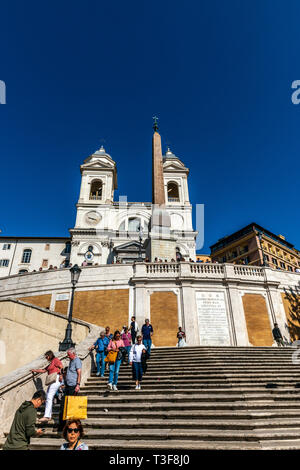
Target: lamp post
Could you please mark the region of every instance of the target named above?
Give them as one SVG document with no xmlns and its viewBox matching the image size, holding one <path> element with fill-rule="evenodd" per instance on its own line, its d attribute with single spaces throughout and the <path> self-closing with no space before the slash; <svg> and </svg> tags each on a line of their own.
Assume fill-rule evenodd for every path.
<svg viewBox="0 0 300 470">
<path fill-rule="evenodd" d="M 142 256 L 142 243 L 143 231 L 141 227 L 141 226 L 140 224 L 137 230 L 139 234 L 139 256 L 138 261 L 141 262 L 143 261 Z"/>
<path fill-rule="evenodd" d="M 73 310 L 74 294 L 77 282 L 78 282 L 80 276 L 81 270 L 78 266 L 76 263 L 70 270 L 71 275 L 72 289 L 71 301 L 70 306 L 68 318 L 68 324 L 66 330 L 64 341 L 59 343 L 59 351 L 66 351 L 72 347 L 76 346 L 74 345 L 76 344 L 72 342 L 72 314 Z"/>
</svg>

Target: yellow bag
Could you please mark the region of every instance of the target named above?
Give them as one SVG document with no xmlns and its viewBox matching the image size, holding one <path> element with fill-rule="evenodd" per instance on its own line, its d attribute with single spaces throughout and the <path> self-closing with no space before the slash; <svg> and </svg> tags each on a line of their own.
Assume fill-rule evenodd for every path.
<svg viewBox="0 0 300 470">
<path fill-rule="evenodd" d="M 63 416 L 63 420 L 76 419 L 87 419 L 87 396 L 66 396 L 65 399 Z"/>
<path fill-rule="evenodd" d="M 105 360 L 103 361 L 111 363 L 115 363 L 115 362 L 117 358 L 118 352 L 116 351 L 110 350 L 105 358 Z"/>
</svg>

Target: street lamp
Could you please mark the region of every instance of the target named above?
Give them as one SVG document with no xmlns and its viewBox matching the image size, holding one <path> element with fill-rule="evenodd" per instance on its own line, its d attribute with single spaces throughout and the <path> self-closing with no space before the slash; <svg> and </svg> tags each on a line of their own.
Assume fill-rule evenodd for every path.
<svg viewBox="0 0 300 470">
<path fill-rule="evenodd" d="M 72 291 L 70 307 L 68 318 L 68 324 L 66 330 L 64 341 L 59 343 L 59 351 L 66 351 L 72 347 L 75 347 L 75 343 L 72 342 L 72 314 L 73 310 L 74 294 L 77 282 L 78 282 L 80 276 L 81 270 L 78 266 L 77 264 L 70 268 L 72 287 Z"/>
<path fill-rule="evenodd" d="M 138 228 L 137 229 L 137 230 L 139 234 L 139 256 L 138 261 L 142 262 L 143 261 L 142 256 L 142 245 L 143 231 L 141 225 L 140 224 Z"/>
</svg>

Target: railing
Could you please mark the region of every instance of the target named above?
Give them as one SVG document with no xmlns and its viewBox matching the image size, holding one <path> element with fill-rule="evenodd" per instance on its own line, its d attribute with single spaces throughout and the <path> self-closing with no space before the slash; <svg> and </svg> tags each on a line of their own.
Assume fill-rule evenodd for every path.
<svg viewBox="0 0 300 470">
<path fill-rule="evenodd" d="M 102 200 L 102 196 L 90 196 L 89 199 L 92 200 Z"/>
<path fill-rule="evenodd" d="M 210 264 L 206 263 L 202 264 L 202 263 L 197 264 L 191 263 L 190 265 L 190 269 L 191 273 L 196 274 L 198 273 L 203 274 L 224 274 L 224 267 L 223 265 L 215 264 Z"/>
<path fill-rule="evenodd" d="M 168 202 L 180 202 L 180 201 L 179 197 L 168 197 Z"/>
<path fill-rule="evenodd" d="M 179 274 L 180 270 L 180 267 L 178 263 L 147 263 L 145 264 L 146 268 L 146 273 L 149 274 L 153 275 L 158 274 L 167 274 L 171 275 L 175 273 L 175 274 Z"/>
<path fill-rule="evenodd" d="M 263 268 L 259 267 L 251 266 L 235 266 L 234 264 L 234 274 L 240 276 L 246 275 L 249 276 L 264 276 L 264 273 Z"/>
</svg>

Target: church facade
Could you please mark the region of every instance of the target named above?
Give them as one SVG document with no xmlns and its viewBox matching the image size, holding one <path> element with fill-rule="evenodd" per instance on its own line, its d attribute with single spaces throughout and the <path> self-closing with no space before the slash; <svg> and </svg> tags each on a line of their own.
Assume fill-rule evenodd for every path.
<svg viewBox="0 0 300 470">
<path fill-rule="evenodd" d="M 158 232 L 158 241 L 165 237 L 165 229 L 169 242 L 165 250 L 158 249 L 155 256 L 149 242 L 151 234 L 151 221 L 155 207 L 160 206 L 153 195 L 152 202 L 128 202 L 125 196 L 118 201 L 114 201 L 114 193 L 117 188 L 117 164 L 103 147 L 88 157 L 79 168 L 82 176 L 75 225 L 70 231 L 70 238 L 24 237 L 0 237 L 0 277 L 55 268 L 67 267 L 71 264 L 86 265 L 98 265 L 118 263 L 130 263 L 147 259 L 154 261 L 155 257 L 161 258 L 164 262 L 183 258 L 196 261 L 196 253 L 195 249 L 197 232 L 194 231 L 192 223 L 192 206 L 189 199 L 188 178 L 189 170 L 179 158 L 168 149 L 165 155 L 161 155 L 161 144 L 156 149 L 155 140 L 160 142 L 160 136 L 156 129 L 153 138 L 153 167 L 157 160 L 161 165 L 161 174 L 153 174 L 153 186 L 161 176 L 165 217 L 168 225 Z"/>
</svg>

